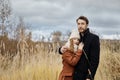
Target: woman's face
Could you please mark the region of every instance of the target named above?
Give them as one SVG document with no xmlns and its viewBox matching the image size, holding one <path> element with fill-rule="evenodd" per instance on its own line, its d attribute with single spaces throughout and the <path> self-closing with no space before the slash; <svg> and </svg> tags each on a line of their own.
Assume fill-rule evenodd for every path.
<svg viewBox="0 0 120 80">
<path fill-rule="evenodd" d="M 77 38 L 73 38 L 73 43 L 77 45 L 79 45 L 79 39 Z"/>
</svg>

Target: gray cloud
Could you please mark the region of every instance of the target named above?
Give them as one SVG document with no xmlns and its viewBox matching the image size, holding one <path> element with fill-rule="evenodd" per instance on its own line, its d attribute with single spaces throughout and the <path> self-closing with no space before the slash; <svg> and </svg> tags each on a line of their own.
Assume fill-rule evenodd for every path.
<svg viewBox="0 0 120 80">
<path fill-rule="evenodd" d="M 13 12 L 14 13 L 18 16 L 23 16 L 26 22 L 31 23 L 33 26 L 34 24 L 33 29 L 35 28 L 39 28 L 44 27 L 51 29 L 51 28 L 55 29 L 56 26 L 58 30 L 59 29 L 63 29 L 65 27 L 71 29 L 69 28 L 73 28 L 73 26 L 76 26 L 76 21 L 75 23 L 76 18 L 80 16 L 80 15 L 84 15 L 88 17 L 90 21 L 90 24 L 91 28 L 92 28 L 99 33 L 108 34 L 112 34 L 117 32 L 120 33 L 120 10 L 119 6 L 120 4 L 120 0 L 69 0 L 71 1 L 63 0 L 12 0 L 12 4 Z M 49 27 L 50 25 L 51 27 Z M 40 27 L 37 27 L 38 26 Z"/>
</svg>

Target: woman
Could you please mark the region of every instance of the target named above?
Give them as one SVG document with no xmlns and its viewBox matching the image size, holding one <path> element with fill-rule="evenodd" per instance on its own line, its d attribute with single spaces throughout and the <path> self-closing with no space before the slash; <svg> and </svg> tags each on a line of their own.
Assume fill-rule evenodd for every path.
<svg viewBox="0 0 120 80">
<path fill-rule="evenodd" d="M 62 60 L 63 58 L 62 65 L 63 63 L 63 68 L 59 76 L 59 80 L 73 80 L 73 78 L 74 66 L 76 65 L 80 58 L 82 54 L 82 50 L 84 45 L 83 43 L 79 43 L 80 40 L 78 39 L 80 39 L 79 32 L 75 30 L 73 30 L 71 34 L 69 40 L 68 38 L 68 42 L 64 45 L 68 47 L 67 51 L 62 54 Z"/>
</svg>

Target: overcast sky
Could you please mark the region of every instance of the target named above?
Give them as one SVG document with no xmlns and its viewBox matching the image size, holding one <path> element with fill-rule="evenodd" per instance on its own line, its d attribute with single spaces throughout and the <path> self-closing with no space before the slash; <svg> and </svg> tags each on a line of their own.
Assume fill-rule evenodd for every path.
<svg viewBox="0 0 120 80">
<path fill-rule="evenodd" d="M 89 27 L 89 28 L 97 33 L 101 35 L 107 35 L 120 34 L 120 0 L 11 0 L 13 12 L 16 16 L 22 16 L 27 23 L 31 24 L 32 28 L 32 31 L 37 31 L 37 32 L 41 31 L 46 33 L 49 31 L 57 30 L 64 31 L 70 30 L 74 28 L 77 28 L 76 23 L 76 18 L 77 18 L 82 15 L 87 16 L 90 22 Z"/>
</svg>

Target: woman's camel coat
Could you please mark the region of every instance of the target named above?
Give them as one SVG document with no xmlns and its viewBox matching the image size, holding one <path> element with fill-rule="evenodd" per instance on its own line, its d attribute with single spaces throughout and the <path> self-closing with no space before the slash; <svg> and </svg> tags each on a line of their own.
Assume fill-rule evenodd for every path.
<svg viewBox="0 0 120 80">
<path fill-rule="evenodd" d="M 82 50 L 79 50 L 75 53 L 72 52 L 68 50 L 66 52 L 62 54 L 62 60 L 63 58 L 62 64 L 63 62 L 63 68 L 59 76 L 59 80 L 73 80 L 72 77 L 73 77 L 74 67 L 76 65 L 80 58 L 82 54 Z"/>
</svg>

